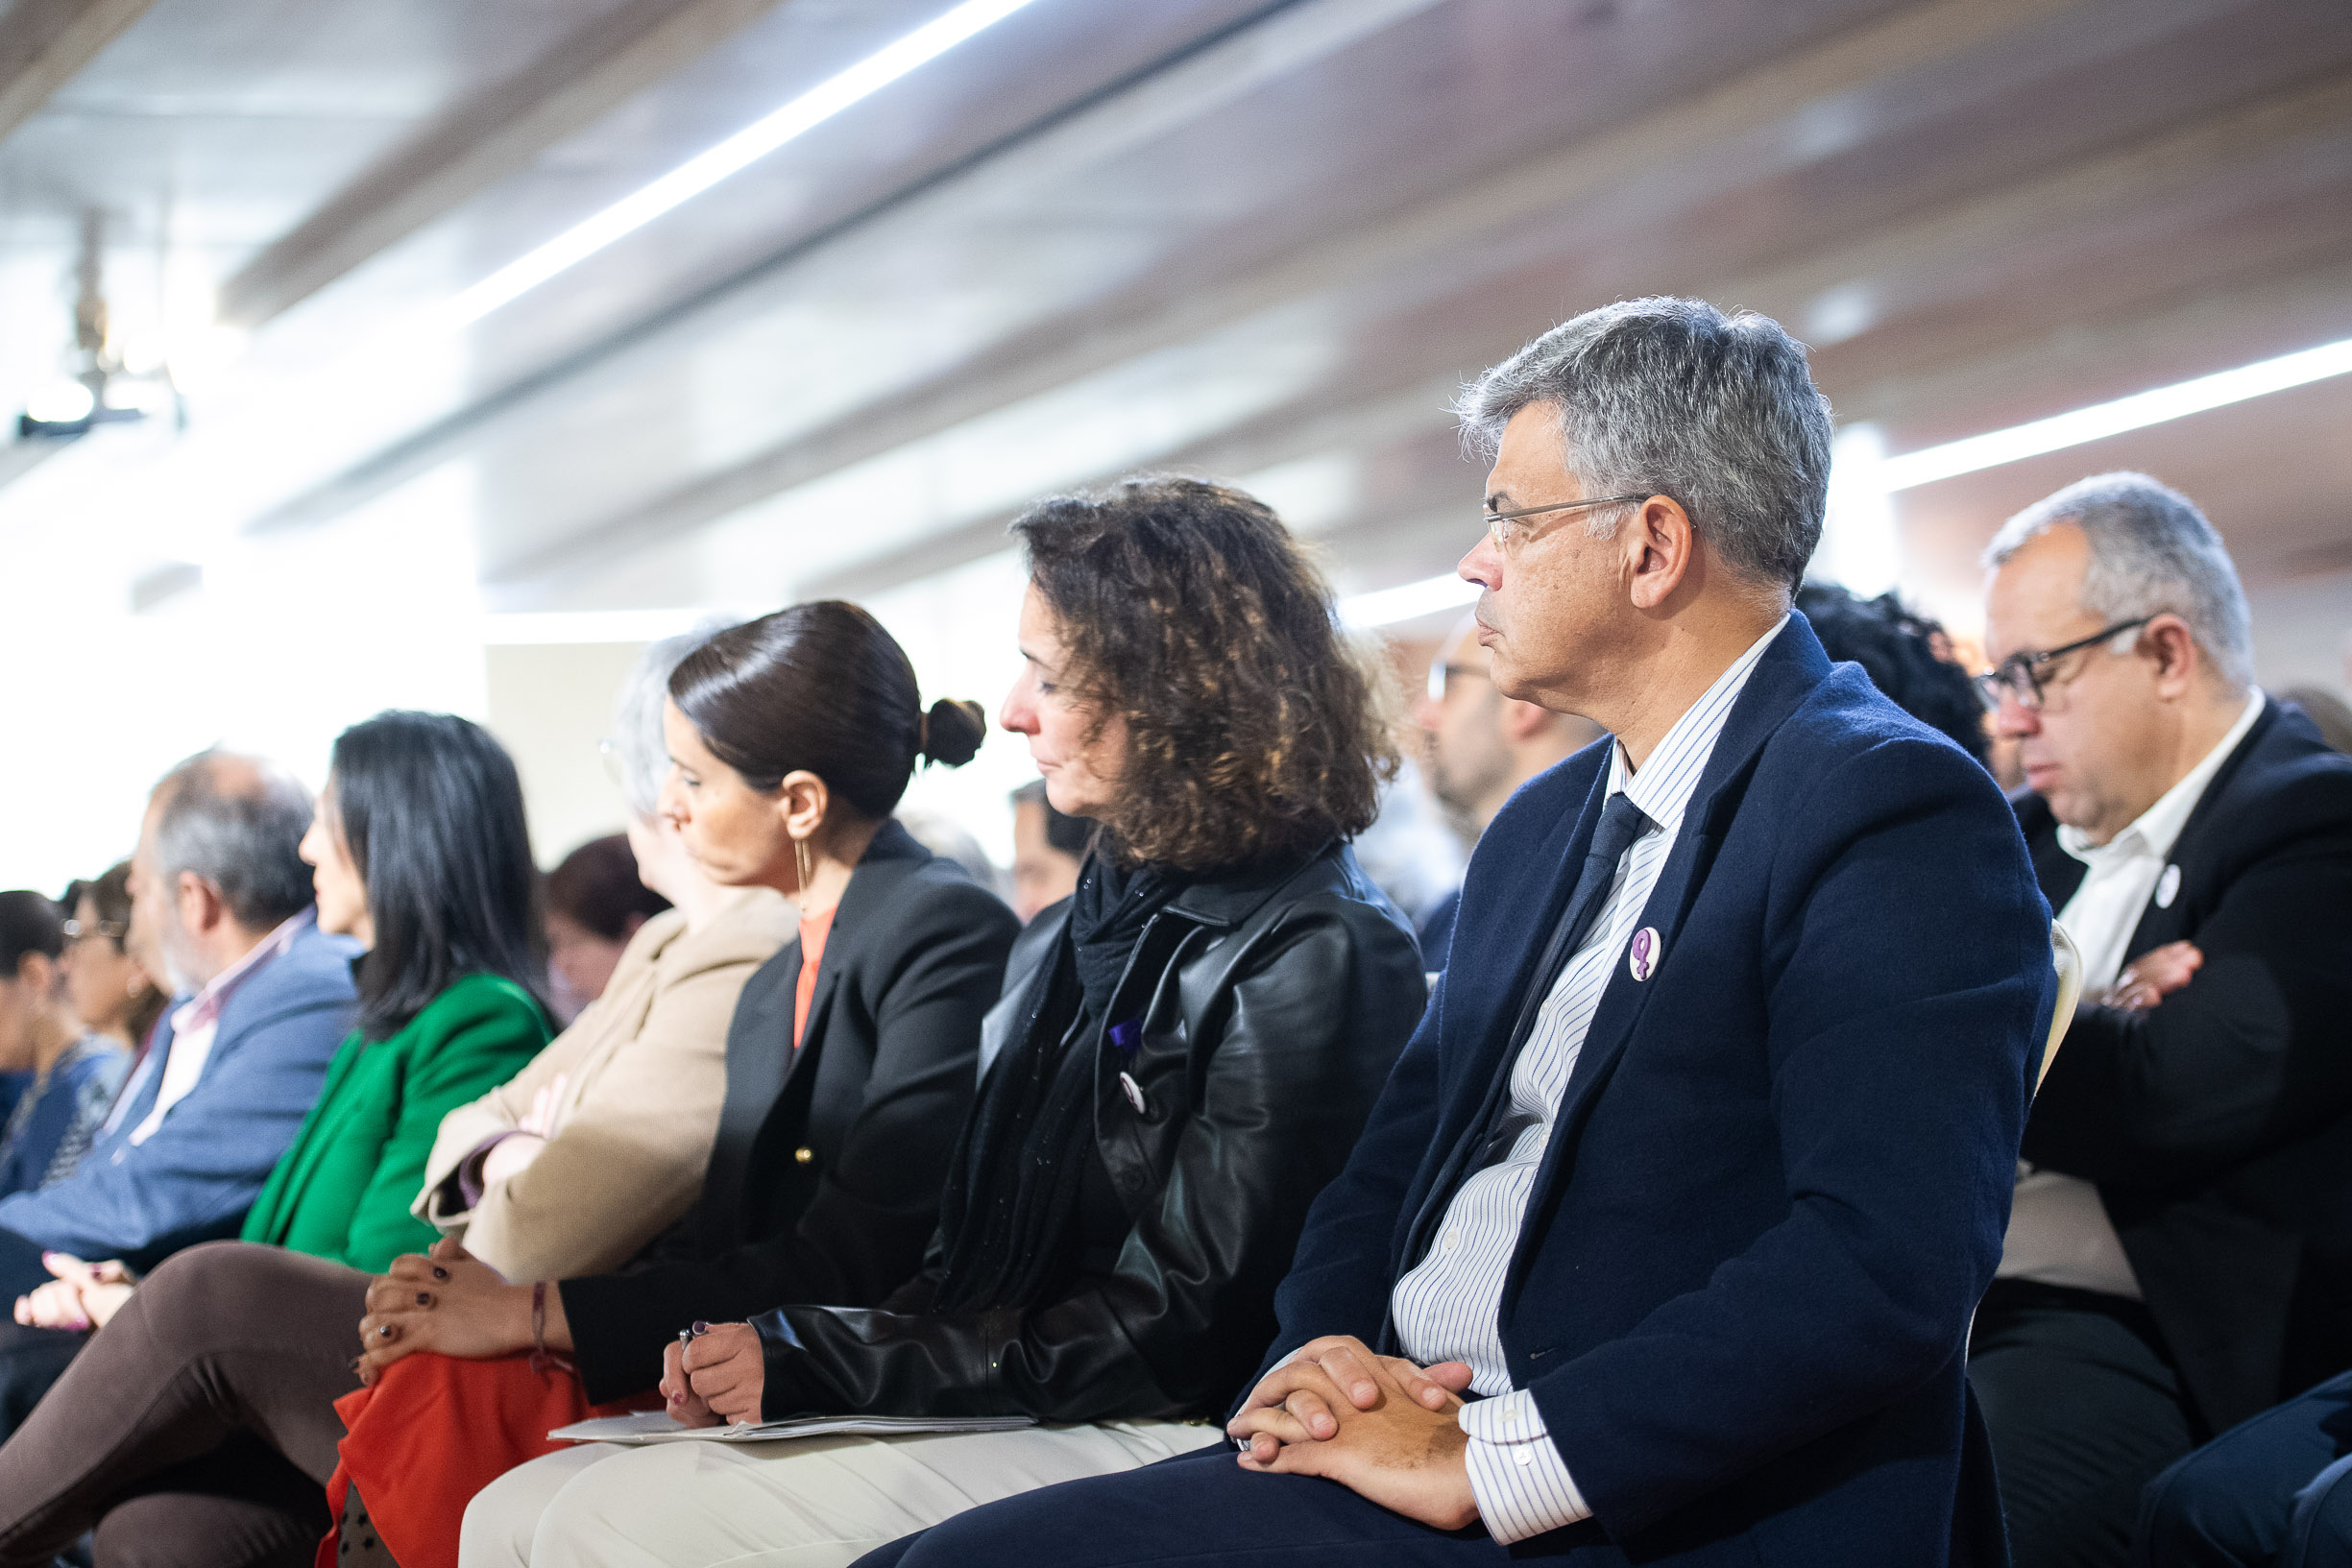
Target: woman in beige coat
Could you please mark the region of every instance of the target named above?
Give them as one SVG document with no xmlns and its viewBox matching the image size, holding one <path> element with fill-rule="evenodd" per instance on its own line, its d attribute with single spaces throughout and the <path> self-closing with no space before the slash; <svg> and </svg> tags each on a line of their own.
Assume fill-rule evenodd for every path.
<svg viewBox="0 0 2352 1568">
<path fill-rule="evenodd" d="M 701 639 L 690 635 L 649 646 L 623 689 L 617 738 L 608 746 L 631 810 L 629 838 L 643 881 L 674 906 L 645 923 L 631 939 L 601 997 L 510 1082 L 443 1119 L 414 1212 L 515 1282 L 550 1280 L 616 1270 L 685 1213 L 699 1192 L 724 1095 L 726 1030 L 744 982 L 792 933 L 791 906 L 772 890 L 725 888 L 709 880 L 683 853 L 675 825 L 653 814 L 668 763 L 661 734 L 661 701 L 671 669 Z"/>
</svg>

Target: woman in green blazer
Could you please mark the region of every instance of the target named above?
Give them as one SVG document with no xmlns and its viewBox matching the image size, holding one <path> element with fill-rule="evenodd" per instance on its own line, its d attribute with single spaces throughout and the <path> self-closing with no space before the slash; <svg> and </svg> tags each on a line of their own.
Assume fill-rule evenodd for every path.
<svg viewBox="0 0 2352 1568">
<path fill-rule="evenodd" d="M 352 727 L 335 742 L 329 780 L 300 853 L 312 866 L 321 929 L 352 934 L 368 948 L 355 970 L 362 1018 L 330 1065 L 319 1100 L 255 1202 L 241 1233 L 246 1242 L 272 1243 L 365 1270 L 380 1271 L 394 1256 L 429 1246 L 436 1233 L 411 1212 L 442 1118 L 512 1077 L 551 1037 L 550 1024 L 535 993 L 544 974 L 544 949 L 534 918 L 534 876 L 518 777 L 508 754 L 480 728 L 455 715 L 391 712 Z"/>
<path fill-rule="evenodd" d="M 529 991 L 504 977 L 478 972 L 458 978 L 389 1038 L 370 1043 L 359 1030 L 347 1039 L 328 1070 L 322 1096 L 249 1212 L 240 1236 L 379 1273 L 395 1256 L 429 1247 L 437 1233 L 411 1212 L 441 1120 L 449 1111 L 473 1102 L 518 1073 L 549 1039 L 548 1024 Z"/>
</svg>

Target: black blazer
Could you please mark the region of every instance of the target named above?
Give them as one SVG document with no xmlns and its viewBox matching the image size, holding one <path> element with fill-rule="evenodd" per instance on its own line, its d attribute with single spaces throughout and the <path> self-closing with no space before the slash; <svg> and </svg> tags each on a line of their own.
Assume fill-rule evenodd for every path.
<svg viewBox="0 0 2352 1568">
<path fill-rule="evenodd" d="M 2301 711 L 2270 703 L 2218 772 L 2172 849 L 2180 884 L 2169 908 L 2150 902 L 2127 947 L 2127 958 L 2174 940 L 2194 940 L 2206 959 L 2190 985 L 2138 1015 L 2086 1003 L 2077 1014 L 2033 1108 L 2023 1146 L 2027 1160 L 2095 1182 L 2199 1415 L 2210 1432 L 2227 1428 L 2352 1363 L 2352 759 L 2330 752 Z M 2015 802 L 2048 902 L 2062 909 L 2086 869 L 2059 847 L 2049 808 L 2030 793 Z"/>
<path fill-rule="evenodd" d="M 1219 1412 L 1238 1391 L 1273 1330 L 1273 1297 L 1314 1196 L 1345 1163 L 1371 1101 L 1424 1005 L 1423 971 L 1409 928 L 1337 842 L 1300 866 L 1193 884 L 1145 926 L 1108 1012 L 1140 1018 L 1140 1039 L 1130 1058 L 1097 1039 L 1095 1122 L 1100 1156 L 1132 1225 L 1110 1269 L 1081 1274 L 1062 1297 L 1026 1311 L 932 1314 L 942 1244 L 934 1241 L 931 1266 L 878 1312 L 788 1306 L 755 1319 L 766 1351 L 765 1414 L 814 1409 L 897 1414 L 1027 1413 L 1051 1422 L 1192 1416 Z M 1047 1000 L 1068 902 L 1038 916 L 1022 938 L 987 1037 L 1007 1050 L 1023 1039 Z M 1145 1106 L 1131 1105 L 1117 1074 L 1135 1079 Z"/>
<path fill-rule="evenodd" d="M 876 1303 L 916 1271 L 934 1221 L 950 1155 L 974 1094 L 981 1021 L 996 998 L 1018 922 L 999 900 L 890 820 L 879 831 L 839 901 L 824 949 L 802 1047 L 790 1049 L 801 945 L 789 942 L 747 981 L 728 1031 L 726 1095 L 700 1203 L 644 1265 L 619 1273 L 563 1281 L 562 1300 L 589 1399 L 599 1403 L 650 1387 L 660 1375 L 663 1343 L 696 1319 L 740 1320 L 781 1300 Z"/>
</svg>

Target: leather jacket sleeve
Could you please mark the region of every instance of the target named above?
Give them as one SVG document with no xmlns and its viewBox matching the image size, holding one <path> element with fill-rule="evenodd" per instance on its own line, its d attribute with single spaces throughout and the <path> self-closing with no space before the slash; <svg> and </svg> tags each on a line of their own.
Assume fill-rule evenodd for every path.
<svg viewBox="0 0 2352 1568">
<path fill-rule="evenodd" d="M 1410 934 L 1365 904 L 1319 896 L 1293 905 L 1226 967 L 1221 994 L 1186 1010 L 1215 1041 L 1193 1040 L 1185 1122 L 1109 1272 L 1082 1277 L 1060 1298 L 1029 1310 L 958 1314 L 786 1306 L 754 1318 L 766 1351 L 764 1412 L 770 1420 L 802 1410 L 939 1415 L 1024 1413 L 1054 1422 L 1215 1413 L 1255 1363 L 1273 1329 L 1272 1300 L 1314 1197 L 1343 1165 L 1390 1066 L 1420 1011 L 1422 980 Z M 920 1280 L 892 1304 L 916 1308 L 925 1292 Z M 1098 1127 L 1115 1112 L 1098 1098 Z"/>
</svg>

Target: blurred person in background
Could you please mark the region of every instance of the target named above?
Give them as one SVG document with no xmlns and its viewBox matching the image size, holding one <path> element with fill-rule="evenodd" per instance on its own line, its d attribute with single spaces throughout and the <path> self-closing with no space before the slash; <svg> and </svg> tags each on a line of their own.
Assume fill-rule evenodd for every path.
<svg viewBox="0 0 2352 1568">
<path fill-rule="evenodd" d="M 1430 666 L 1426 688 L 1414 704 L 1413 716 L 1425 737 L 1428 784 L 1466 841 L 1473 846 L 1490 822 L 1520 785 L 1602 736 L 1593 721 L 1505 696 L 1489 678 L 1489 651 L 1481 644 L 1474 616 L 1466 616 L 1442 642 Z M 1427 971 L 1445 969 L 1461 896 L 1458 884 L 1430 908 L 1420 921 L 1418 936 Z"/>
<path fill-rule="evenodd" d="M 1043 778 L 1027 782 L 1012 792 L 1014 856 L 1011 869 L 1012 909 L 1025 926 L 1041 912 L 1073 894 L 1094 827 L 1089 821 L 1061 812 L 1051 803 Z"/>
<path fill-rule="evenodd" d="M 2014 1552 L 2021 1568 L 2122 1563 L 2146 1483 L 2197 1443 L 2352 1363 L 2352 761 L 2328 750 L 2307 718 L 2255 689 L 2248 609 L 2224 542 L 2190 499 L 2140 473 L 2109 473 L 2065 488 L 2009 519 L 1988 548 L 1987 650 L 1995 668 L 1978 680 L 1998 733 L 2014 738 L 2030 790 L 2014 801 L 2043 893 L 2083 953 L 2087 991 L 2030 1110 L 2000 1273 L 1976 1315 L 1968 1365 L 1990 1428 Z"/>
<path fill-rule="evenodd" d="M 312 914 L 312 874 L 298 853 L 313 817 L 308 792 L 269 762 L 208 751 L 174 766 L 153 791 L 131 864 L 128 951 L 165 973 L 179 998 L 70 1176 L 0 1198 L 0 1295 L 12 1300 L 51 1281 L 46 1256 L 122 1261 L 135 1272 L 196 1242 L 233 1235 L 317 1098 L 328 1063 L 356 1016 L 352 940 L 320 930 Z M 82 1344 L 81 1335 L 0 1320 L 0 1435 L 13 1429 Z"/>
<path fill-rule="evenodd" d="M 1831 661 L 1858 663 L 1875 687 L 1911 715 L 1947 736 L 1981 763 L 1987 761 L 1986 713 L 1969 673 L 1953 660 L 1949 639 L 1939 621 L 1906 609 L 1892 591 L 1864 600 L 1840 585 L 1808 580 L 1796 594 L 1796 607 L 1806 615 Z"/>
<path fill-rule="evenodd" d="M 36 1188 L 72 1171 L 123 1081 L 131 1051 L 123 1033 L 138 1010 L 150 1024 L 160 1006 L 156 989 L 141 978 L 137 993 L 124 982 L 101 986 L 77 984 L 71 974 L 74 949 L 106 937 L 70 919 L 37 892 L 0 892 L 0 1061 L 34 1074 L 0 1133 L 0 1194 Z M 97 992 L 91 1002 L 114 1007 L 110 1033 L 80 1015 L 74 1000 L 85 991 Z M 93 903 L 85 892 L 76 901 L 87 909 Z"/>
<path fill-rule="evenodd" d="M 2352 705 L 2335 693 L 2316 686 L 2300 686 L 2282 689 L 2274 694 L 2279 703 L 2298 706 L 2317 731 L 2325 744 L 2339 753 L 2352 754 Z"/>
<path fill-rule="evenodd" d="M 124 860 L 91 881 L 76 881 L 65 904 L 67 947 L 62 961 L 72 1005 L 87 1029 L 109 1036 L 135 1053 L 143 1051 L 167 1003 L 168 996 L 160 977 L 128 947 L 131 921 L 130 862 Z"/>
<path fill-rule="evenodd" d="M 671 902 L 643 880 L 628 833 L 617 833 L 586 841 L 573 850 L 546 876 L 543 887 L 548 956 L 550 1007 L 559 1025 L 569 1025 L 585 1007 L 601 996 L 631 939 L 647 921 L 671 906 Z"/>
<path fill-rule="evenodd" d="M 327 1523 L 317 1484 L 250 1433 L 210 1431 L 180 1417 L 204 1391 L 179 1374 L 190 1346 L 256 1346 L 281 1354 L 306 1318 L 301 1290 L 236 1291 L 238 1259 L 301 1255 L 290 1274 L 346 1282 L 345 1310 L 355 1315 L 369 1274 L 434 1235 L 410 1210 L 443 1116 L 508 1077 L 547 1042 L 535 888 L 519 779 L 508 756 L 481 728 L 454 715 L 389 711 L 347 729 L 333 744 L 329 777 L 300 850 L 313 870 L 318 929 L 356 942 L 357 1025 L 338 1048 L 315 1104 L 246 1215 L 240 1240 L 177 1253 L 140 1282 L 119 1265 L 60 1267 L 58 1281 L 17 1304 L 18 1322 L 99 1327 L 89 1351 L 67 1374 L 71 1386 L 33 1412 L 37 1427 L 0 1446 L 0 1561 L 31 1560 L 21 1542 L 62 1508 L 101 1529 L 100 1556 L 184 1552 L 203 1561 L 247 1560 L 309 1549 Z M 148 1489 L 122 1520 L 100 1520 L 110 1496 L 91 1493 L 89 1454 L 94 1447 L 122 1466 L 145 1458 L 148 1473 L 181 1464 L 169 1485 Z M 171 1435 L 141 1446 L 159 1426 Z"/>
<path fill-rule="evenodd" d="M 1418 929 L 1433 910 L 1458 889 L 1467 864 L 1467 849 L 1444 808 L 1430 795 L 1420 767 L 1412 754 L 1421 750 L 1422 734 L 1408 720 L 1389 725 L 1400 754 L 1395 776 L 1382 783 L 1378 812 L 1372 824 L 1349 845 L 1364 872 Z"/>
</svg>

